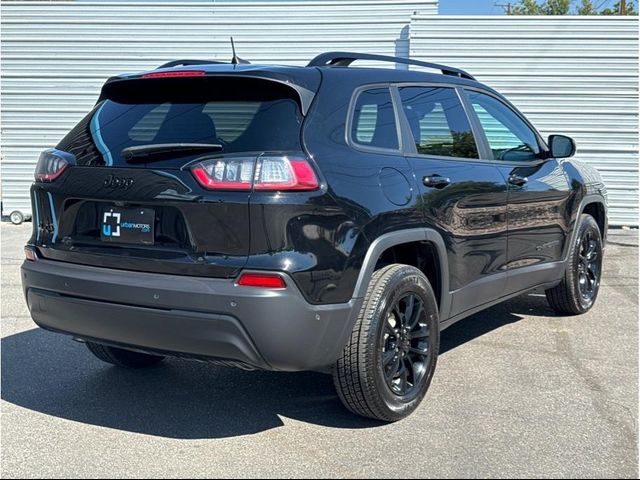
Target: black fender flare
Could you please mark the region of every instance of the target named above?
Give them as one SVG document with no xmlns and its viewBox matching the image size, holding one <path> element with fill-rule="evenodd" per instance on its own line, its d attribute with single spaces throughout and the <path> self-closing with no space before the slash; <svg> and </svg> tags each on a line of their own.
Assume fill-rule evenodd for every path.
<svg viewBox="0 0 640 480">
<path fill-rule="evenodd" d="M 605 230 L 603 233 L 603 248 L 606 243 L 606 238 L 607 234 L 606 230 L 608 227 L 608 206 L 603 196 L 596 194 L 589 194 L 582 199 L 576 211 L 576 215 L 572 229 L 570 241 L 565 248 L 566 249 L 563 260 L 565 263 L 568 261 L 569 253 L 571 250 L 571 245 L 573 245 L 576 240 L 578 229 L 578 223 L 587 205 L 594 203 L 599 203 L 603 206 L 605 214 Z"/>
<path fill-rule="evenodd" d="M 436 230 L 429 228 L 414 228 L 401 230 L 384 234 L 374 240 L 369 247 L 363 262 L 354 290 L 353 299 L 362 299 L 365 295 L 376 265 L 382 253 L 390 247 L 413 242 L 428 242 L 434 244 L 438 256 L 439 272 L 441 284 L 439 317 L 441 322 L 448 318 L 451 305 L 451 296 L 449 288 L 449 279 L 448 260 L 445 243 L 442 237 Z"/>
</svg>

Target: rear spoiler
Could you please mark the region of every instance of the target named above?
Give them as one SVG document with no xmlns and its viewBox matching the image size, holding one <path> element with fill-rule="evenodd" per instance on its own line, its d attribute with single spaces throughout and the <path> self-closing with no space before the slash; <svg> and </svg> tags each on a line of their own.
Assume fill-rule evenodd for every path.
<svg viewBox="0 0 640 480">
<path fill-rule="evenodd" d="M 207 72 L 197 78 L 213 78 L 232 81 L 239 79 L 256 80 L 271 82 L 279 88 L 293 90 L 298 98 L 302 114 L 306 115 L 315 96 L 315 92 L 294 83 L 270 76 L 264 72 L 258 72 L 250 74 L 242 73 L 213 73 Z M 151 78 L 143 78 L 143 74 L 134 74 L 136 75 L 115 76 L 108 79 L 103 86 L 99 97 L 98 102 L 108 98 L 112 98 L 116 95 L 118 88 L 126 84 L 137 84 L 137 86 L 141 86 L 139 82 L 144 82 L 146 88 L 141 90 L 148 90 L 148 86 L 147 82 L 166 81 L 176 80 L 175 79 Z M 193 69 L 185 69 L 185 71 L 189 71 Z"/>
</svg>

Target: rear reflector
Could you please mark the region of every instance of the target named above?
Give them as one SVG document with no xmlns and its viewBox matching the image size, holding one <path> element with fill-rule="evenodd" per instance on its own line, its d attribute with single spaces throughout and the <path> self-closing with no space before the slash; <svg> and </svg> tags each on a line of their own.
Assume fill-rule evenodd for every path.
<svg viewBox="0 0 640 480">
<path fill-rule="evenodd" d="M 247 273 L 243 273 L 237 282 L 237 285 L 242 286 L 254 287 L 269 288 L 285 288 L 286 284 L 283 278 L 277 274 L 267 274 Z"/>
<path fill-rule="evenodd" d="M 204 76 L 206 72 L 202 71 L 170 71 L 168 72 L 158 72 L 150 73 L 142 75 L 142 78 L 146 79 L 149 78 L 156 78 L 179 77 L 193 77 Z"/>
</svg>

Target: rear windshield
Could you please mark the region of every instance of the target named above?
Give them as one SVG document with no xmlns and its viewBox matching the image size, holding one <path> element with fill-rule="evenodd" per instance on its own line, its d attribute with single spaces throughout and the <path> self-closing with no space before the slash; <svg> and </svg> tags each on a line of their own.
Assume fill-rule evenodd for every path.
<svg viewBox="0 0 640 480">
<path fill-rule="evenodd" d="M 57 148 L 74 154 L 79 165 L 128 165 L 121 155 L 122 150 L 128 147 L 156 144 L 193 143 L 221 144 L 225 153 L 300 150 L 300 128 L 303 120 L 295 92 L 272 82 L 252 79 L 233 82 L 211 79 L 147 79 L 124 82 L 116 89 L 112 88 L 107 99 L 102 100 L 60 143 Z M 153 167 L 180 167 L 196 156 L 180 153 L 173 159 L 153 163 Z"/>
</svg>

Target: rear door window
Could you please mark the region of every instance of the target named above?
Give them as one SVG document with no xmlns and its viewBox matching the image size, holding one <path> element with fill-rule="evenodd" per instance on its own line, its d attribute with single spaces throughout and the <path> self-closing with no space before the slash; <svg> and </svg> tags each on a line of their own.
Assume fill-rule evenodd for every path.
<svg viewBox="0 0 640 480">
<path fill-rule="evenodd" d="M 361 92 L 357 98 L 353 114 L 351 129 L 351 138 L 354 143 L 368 147 L 398 150 L 399 146 L 397 127 L 393 104 L 389 88 L 376 88 Z"/>
<path fill-rule="evenodd" d="M 478 151 L 471 127 L 463 107 L 454 88 L 417 87 L 404 87 L 399 89 L 404 112 L 414 139 L 418 154 L 427 155 L 479 159 Z"/>
</svg>

